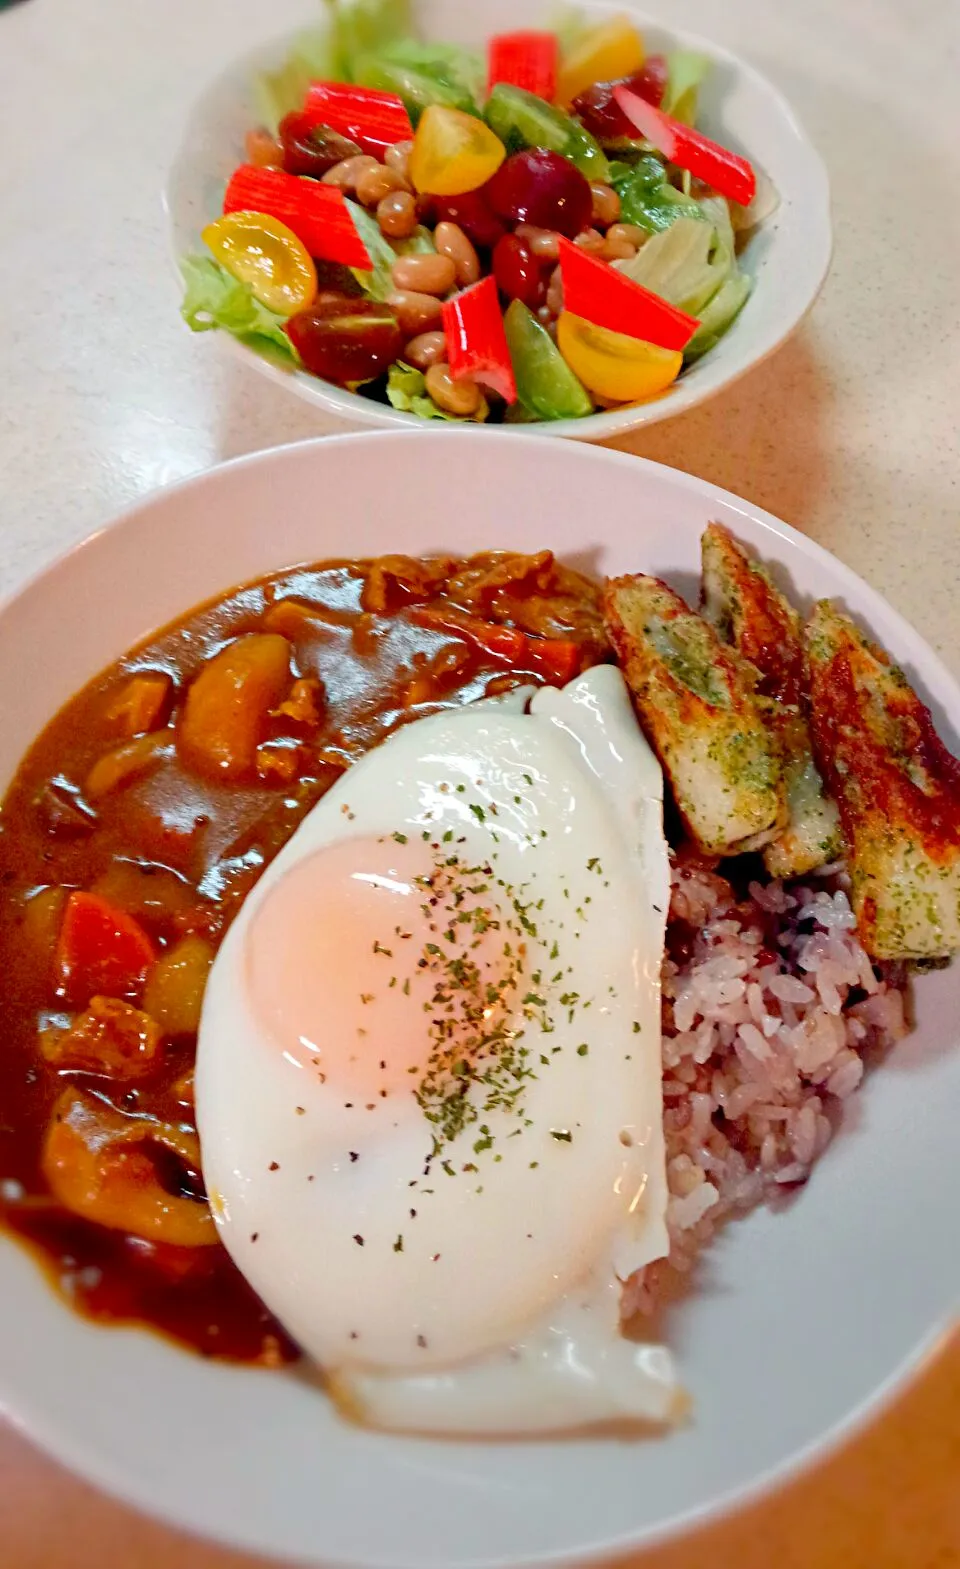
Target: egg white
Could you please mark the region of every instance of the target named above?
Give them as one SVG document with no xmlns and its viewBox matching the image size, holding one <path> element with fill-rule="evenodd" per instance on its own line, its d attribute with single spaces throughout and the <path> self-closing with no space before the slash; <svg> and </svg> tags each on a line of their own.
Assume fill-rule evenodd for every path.
<svg viewBox="0 0 960 1569">
<path fill-rule="evenodd" d="M 668 1250 L 660 1072 L 659 976 L 670 878 L 662 826 L 662 775 L 634 720 L 622 678 L 613 667 L 597 667 L 562 692 L 544 689 L 522 714 L 503 704 L 477 704 L 410 724 L 354 766 L 314 809 L 249 897 L 220 951 L 207 987 L 197 1059 L 197 1109 L 206 1178 L 223 1240 L 243 1273 L 354 1413 L 382 1427 L 464 1432 L 551 1430 L 626 1416 L 664 1419 L 677 1404 L 676 1377 L 667 1351 L 626 1340 L 618 1331 L 619 1281 Z M 530 913 L 525 972 L 547 1006 L 520 1021 L 537 1061 L 521 1107 L 483 1112 L 490 1143 L 478 1153 L 476 1122 L 451 1139 L 423 1176 L 432 1133 L 413 1094 L 393 1094 L 368 1111 L 268 1037 L 250 1004 L 247 958 L 256 912 L 282 877 L 325 847 L 352 837 L 442 841 L 451 830 L 464 860 L 490 866 Z"/>
</svg>

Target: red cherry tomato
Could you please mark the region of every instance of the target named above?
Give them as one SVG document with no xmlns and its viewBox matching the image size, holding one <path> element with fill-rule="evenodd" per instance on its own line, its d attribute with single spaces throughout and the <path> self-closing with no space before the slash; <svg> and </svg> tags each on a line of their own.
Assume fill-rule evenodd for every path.
<svg viewBox="0 0 960 1569">
<path fill-rule="evenodd" d="M 401 354 L 404 341 L 394 312 L 387 305 L 371 300 L 354 298 L 331 290 L 319 294 L 310 308 L 291 317 L 285 328 L 309 373 L 342 386 L 374 379 L 388 368 Z"/>
<path fill-rule="evenodd" d="M 534 311 L 542 302 L 545 291 L 545 282 L 542 267 L 527 244 L 517 236 L 508 234 L 501 238 L 494 249 L 492 259 L 493 270 L 499 290 L 509 299 L 518 299 Z"/>
<path fill-rule="evenodd" d="M 458 224 L 474 245 L 485 249 L 492 248 L 506 231 L 504 224 L 492 209 L 482 189 L 450 197 L 437 197 L 430 199 L 429 208 L 436 221 L 446 221 Z"/>
<path fill-rule="evenodd" d="M 623 85 L 656 107 L 660 107 L 668 81 L 668 63 L 664 55 L 650 55 L 639 73 L 622 81 L 597 82 L 580 94 L 572 106 L 588 131 L 603 143 L 637 139 L 638 133 L 614 99 L 613 92 L 615 87 Z"/>
<path fill-rule="evenodd" d="M 293 111 L 284 116 L 279 125 L 278 134 L 283 151 L 283 169 L 290 174 L 319 178 L 338 163 L 349 157 L 359 154 L 361 150 L 357 143 L 322 125 L 317 125 L 308 114 L 298 111 Z"/>
<path fill-rule="evenodd" d="M 506 159 L 485 188 L 485 194 L 494 211 L 503 218 L 554 230 L 572 238 L 589 224 L 592 210 L 592 194 L 587 179 L 568 159 L 554 151 L 532 148 L 517 153 Z"/>
</svg>

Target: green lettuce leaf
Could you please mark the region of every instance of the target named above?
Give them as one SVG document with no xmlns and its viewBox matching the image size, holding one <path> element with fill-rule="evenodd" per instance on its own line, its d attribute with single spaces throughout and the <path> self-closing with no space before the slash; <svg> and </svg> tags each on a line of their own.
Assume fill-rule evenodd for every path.
<svg viewBox="0 0 960 1569">
<path fill-rule="evenodd" d="M 275 70 L 261 73 L 254 80 L 256 112 L 261 123 L 274 134 L 283 115 L 302 106 L 310 81 L 317 79 L 354 81 L 356 65 L 361 56 L 407 35 L 411 29 L 409 0 L 324 0 L 328 16 L 325 25 L 305 30 L 298 35 L 288 56 Z"/>
<path fill-rule="evenodd" d="M 715 230 L 718 259 L 722 256 L 730 271 L 736 267 L 736 243 L 730 207 L 726 199 L 720 196 L 709 196 L 701 199 L 699 204 L 704 215 L 713 225 Z"/>
<path fill-rule="evenodd" d="M 386 45 L 378 44 L 375 51 L 380 56 L 398 65 L 405 66 L 423 75 L 457 87 L 475 104 L 484 95 L 486 83 L 485 61 L 480 55 L 456 45 L 440 42 L 422 42 L 414 37 L 398 37 L 395 41 Z"/>
<path fill-rule="evenodd" d="M 293 48 L 285 60 L 274 72 L 262 72 L 253 80 L 256 111 L 260 123 L 275 134 L 280 121 L 287 113 L 302 106 L 309 84 L 313 79 L 334 77 L 337 70 L 336 54 L 327 28 L 305 30 L 297 38 Z"/>
<path fill-rule="evenodd" d="M 613 264 L 630 278 L 698 318 L 701 324 L 685 349 L 685 359 L 690 363 L 711 350 L 732 324 L 749 297 L 753 281 L 739 270 L 729 204 L 720 196 L 710 196 L 699 202 L 700 219 L 679 218 L 666 230 L 650 238 L 633 259 Z"/>
<path fill-rule="evenodd" d="M 734 263 L 732 254 L 718 237 L 715 227 L 701 218 L 680 217 L 667 229 L 649 239 L 631 260 L 616 263 L 616 267 L 635 282 L 692 315 L 698 316 L 729 276 Z"/>
<path fill-rule="evenodd" d="M 436 254 L 436 246 L 433 233 L 423 225 L 418 225 L 414 230 L 411 235 L 404 239 L 391 242 L 397 256 L 432 254 Z"/>
<path fill-rule="evenodd" d="M 355 67 L 355 79 L 359 84 L 398 95 L 403 101 L 415 126 L 424 110 L 433 104 L 453 108 L 478 116 L 480 112 L 473 92 L 460 72 L 459 51 L 452 51 L 444 46 L 421 45 L 411 40 L 401 40 L 393 45 L 385 45 L 358 58 Z M 474 72 L 467 71 L 472 81 Z"/>
<path fill-rule="evenodd" d="M 256 299 L 248 285 L 236 279 L 213 259 L 198 255 L 182 257 L 180 265 L 185 287 L 181 313 L 188 326 L 197 333 L 220 327 L 259 351 L 280 355 L 289 363 L 298 364 L 299 359 L 284 329 L 284 319 L 269 310 Z"/>
<path fill-rule="evenodd" d="M 736 252 L 736 235 L 734 235 L 733 217 L 725 196 L 700 196 L 700 210 L 717 232 L 717 242 L 732 258 Z"/>
<path fill-rule="evenodd" d="M 687 362 L 692 362 L 711 350 L 732 324 L 748 299 L 752 286 L 751 279 L 745 274 L 734 272 L 727 279 L 700 315 L 700 325 L 684 351 L 684 357 Z"/>
<path fill-rule="evenodd" d="M 349 269 L 367 297 L 384 302 L 394 290 L 392 268 L 399 255 L 434 253 L 436 248 L 431 231 L 420 224 L 407 239 L 393 243 L 385 237 L 373 215 L 358 203 L 346 197 L 347 206 L 374 264 L 371 271 L 354 268 Z"/>
<path fill-rule="evenodd" d="M 392 406 L 399 411 L 413 414 L 426 419 L 436 418 L 456 422 L 483 422 L 488 418 L 489 406 L 484 398 L 477 413 L 466 420 L 440 409 L 427 393 L 424 374 L 402 361 L 397 361 L 391 367 L 388 375 L 387 396 Z"/>
<path fill-rule="evenodd" d="M 652 154 L 645 154 L 632 165 L 617 163 L 612 166 L 612 182 L 620 197 L 622 222 L 631 223 L 654 235 L 669 228 L 678 218 L 703 219 L 701 206 L 690 197 L 685 196 L 668 182 L 666 168 L 662 161 Z"/>
<path fill-rule="evenodd" d="M 362 58 L 411 35 L 413 31 L 410 0 L 325 0 L 330 16 L 329 30 L 335 65 L 334 80 L 363 82 L 357 71 Z"/>
<path fill-rule="evenodd" d="M 346 203 L 373 263 L 373 271 L 351 268 L 352 274 L 368 297 L 380 301 L 385 301 L 393 291 L 392 268 L 397 258 L 397 253 L 383 234 L 377 220 L 360 204 L 346 197 Z"/>
<path fill-rule="evenodd" d="M 580 8 L 574 5 L 565 4 L 557 7 L 544 25 L 548 31 L 552 31 L 557 35 L 561 57 L 570 53 L 595 23 L 591 23 Z"/>
<path fill-rule="evenodd" d="M 710 69 L 709 57 L 689 50 L 676 50 L 667 55 L 668 78 L 661 107 L 665 113 L 689 125 L 695 125 L 698 106 L 699 87 Z"/>
</svg>

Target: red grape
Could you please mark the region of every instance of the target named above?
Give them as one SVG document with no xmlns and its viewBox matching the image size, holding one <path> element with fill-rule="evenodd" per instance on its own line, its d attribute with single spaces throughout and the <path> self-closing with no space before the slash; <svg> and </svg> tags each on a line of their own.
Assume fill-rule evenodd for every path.
<svg viewBox="0 0 960 1569">
<path fill-rule="evenodd" d="M 338 163 L 361 152 L 359 146 L 353 141 L 322 125 L 315 124 L 308 115 L 295 110 L 283 117 L 277 130 L 283 151 L 283 169 L 290 174 L 319 178 Z"/>
<path fill-rule="evenodd" d="M 320 292 L 311 306 L 290 318 L 286 330 L 306 369 L 312 374 L 341 385 L 375 378 L 400 356 L 404 341 L 395 315 L 389 306 L 372 300 L 355 298 L 333 291 Z"/>
<path fill-rule="evenodd" d="M 509 156 L 484 188 L 490 203 L 499 215 L 507 219 L 557 231 L 571 238 L 589 223 L 592 210 L 592 195 L 588 181 L 573 164 L 559 153 L 542 149 L 527 149 Z"/>
<path fill-rule="evenodd" d="M 642 70 L 634 76 L 620 81 L 598 82 L 574 99 L 573 108 L 587 130 L 602 142 L 639 139 L 637 129 L 621 110 L 613 95 L 615 87 L 623 85 L 656 107 L 660 107 L 667 84 L 668 68 L 666 57 L 661 55 L 651 55 L 647 59 Z"/>
<path fill-rule="evenodd" d="M 537 309 L 546 293 L 542 267 L 527 244 L 515 235 L 505 235 L 498 242 L 493 252 L 492 261 L 493 270 L 499 290 L 509 299 L 519 299 L 531 309 Z"/>
<path fill-rule="evenodd" d="M 483 192 L 485 188 L 449 197 L 433 197 L 429 198 L 430 216 L 436 222 L 445 221 L 458 224 L 474 245 L 491 249 L 505 232 L 505 226 L 486 201 Z"/>
</svg>

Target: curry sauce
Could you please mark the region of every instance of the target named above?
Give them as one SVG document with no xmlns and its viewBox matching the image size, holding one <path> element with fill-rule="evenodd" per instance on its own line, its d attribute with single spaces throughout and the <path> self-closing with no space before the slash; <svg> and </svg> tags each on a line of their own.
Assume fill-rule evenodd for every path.
<svg viewBox="0 0 960 1569">
<path fill-rule="evenodd" d="M 167 1240 L 164 1213 L 207 1215 L 192 1103 L 195 1025 L 203 972 L 187 958 L 213 957 L 243 898 L 307 813 L 350 764 L 402 723 L 527 682 L 561 684 L 607 654 L 596 587 L 545 552 L 531 557 L 489 553 L 469 560 L 330 562 L 271 576 L 202 607 L 131 652 L 87 685 L 46 727 L 21 764 L 0 812 L 0 1223 L 37 1253 L 65 1298 L 94 1320 L 148 1324 L 207 1355 L 275 1365 L 297 1353 L 219 1245 L 187 1246 Z M 77 890 L 139 932 L 151 961 L 103 998 L 104 965 L 85 983 L 66 958 L 67 926 L 78 914 Z M 109 1147 L 64 1139 L 65 1106 L 77 1107 L 115 1141 Z M 150 1052 L 132 1058 L 116 1021 L 133 1021 L 133 1052 L 149 1039 Z M 68 1170 L 74 1148 L 91 1170 Z"/>
</svg>

